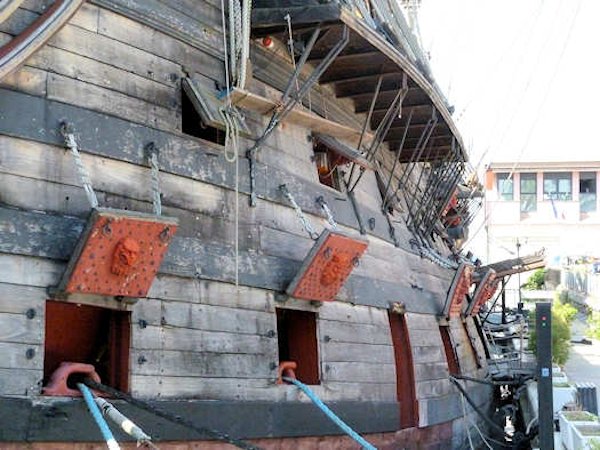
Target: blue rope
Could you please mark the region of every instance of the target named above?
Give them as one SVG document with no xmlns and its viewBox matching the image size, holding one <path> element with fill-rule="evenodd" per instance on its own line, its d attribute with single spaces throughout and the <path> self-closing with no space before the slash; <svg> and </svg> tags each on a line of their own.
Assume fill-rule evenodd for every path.
<svg viewBox="0 0 600 450">
<path fill-rule="evenodd" d="M 94 400 L 90 389 L 82 383 L 77 383 L 77 386 L 82 393 L 88 408 L 100 430 L 108 446 L 109 450 L 119 450 L 120 448 Z"/>
<path fill-rule="evenodd" d="M 358 443 L 365 449 L 370 450 L 376 450 L 378 449 L 368 442 L 357 433 L 338 417 L 332 410 L 328 408 L 314 392 L 304 384 L 298 380 L 287 377 L 283 377 L 283 380 L 287 382 L 292 383 L 305 393 L 315 405 L 319 407 L 328 417 L 331 420 L 349 436 Z"/>
</svg>

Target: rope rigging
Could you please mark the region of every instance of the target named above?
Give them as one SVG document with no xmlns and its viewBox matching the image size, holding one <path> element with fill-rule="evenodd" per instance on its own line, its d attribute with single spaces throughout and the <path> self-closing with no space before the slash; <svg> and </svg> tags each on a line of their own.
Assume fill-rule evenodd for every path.
<svg viewBox="0 0 600 450">
<path fill-rule="evenodd" d="M 89 174 L 83 163 L 78 149 L 78 145 L 72 126 L 66 122 L 62 122 L 60 130 L 65 142 L 66 147 L 71 151 L 79 178 L 87 197 L 91 207 L 95 209 L 99 205 L 96 193 L 94 192 Z"/>
<path fill-rule="evenodd" d="M 360 444 L 363 449 L 370 450 L 376 450 L 378 449 L 367 441 L 337 416 L 330 408 L 326 406 L 318 396 L 307 386 L 305 384 L 294 378 L 288 377 L 283 377 L 282 379 L 287 382 L 293 384 L 309 397 L 310 400 L 332 421 L 349 436 L 355 441 Z"/>
<path fill-rule="evenodd" d="M 201 434 L 206 435 L 213 439 L 225 442 L 245 450 L 261 450 L 261 448 L 245 441 L 231 437 L 226 433 L 197 425 L 189 420 L 151 405 L 141 400 L 133 398 L 132 396 L 106 385 L 94 381 L 88 378 L 83 381 L 86 386 L 96 390 L 105 392 L 112 396 L 126 401 L 132 405 L 138 408 L 153 414 L 176 424 L 184 426 Z"/>
</svg>

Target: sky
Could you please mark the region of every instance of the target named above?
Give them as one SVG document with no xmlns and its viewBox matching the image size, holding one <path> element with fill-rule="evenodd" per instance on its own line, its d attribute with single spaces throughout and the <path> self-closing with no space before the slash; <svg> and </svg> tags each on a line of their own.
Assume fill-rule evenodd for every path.
<svg viewBox="0 0 600 450">
<path fill-rule="evenodd" d="M 453 115 L 470 154 L 472 163 L 481 169 L 488 162 L 591 160 L 600 161 L 595 140 L 597 116 L 596 104 L 600 103 L 600 25 L 600 0 L 422 0 L 419 18 L 423 48 L 429 53 L 432 70 L 437 83 L 455 110 Z"/>
</svg>

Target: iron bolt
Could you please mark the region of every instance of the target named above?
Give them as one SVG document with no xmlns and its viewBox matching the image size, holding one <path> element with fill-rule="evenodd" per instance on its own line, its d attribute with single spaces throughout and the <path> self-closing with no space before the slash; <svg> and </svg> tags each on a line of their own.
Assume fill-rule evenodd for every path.
<svg viewBox="0 0 600 450">
<path fill-rule="evenodd" d="M 159 235 L 159 238 L 161 242 L 165 243 L 169 241 L 170 237 L 169 235 L 170 229 L 169 227 L 165 227 L 161 232 Z"/>
<path fill-rule="evenodd" d="M 272 338 L 276 336 L 276 334 L 274 330 L 268 330 L 266 334 L 267 337 Z"/>
<path fill-rule="evenodd" d="M 26 311 L 26 316 L 28 319 L 32 319 L 36 316 L 36 312 L 35 309 L 31 308 Z"/>
<path fill-rule="evenodd" d="M 28 350 L 27 348 L 25 355 L 28 360 L 33 359 L 35 356 L 35 350 L 33 348 L 29 348 Z"/>
<path fill-rule="evenodd" d="M 147 363 L 147 358 L 145 356 L 141 355 L 142 356 L 139 356 L 137 361 L 139 365 L 143 365 L 146 361 Z"/>
<path fill-rule="evenodd" d="M 143 319 L 139 319 L 138 324 L 141 329 L 145 329 L 146 328 L 148 324 L 147 321 Z"/>
</svg>

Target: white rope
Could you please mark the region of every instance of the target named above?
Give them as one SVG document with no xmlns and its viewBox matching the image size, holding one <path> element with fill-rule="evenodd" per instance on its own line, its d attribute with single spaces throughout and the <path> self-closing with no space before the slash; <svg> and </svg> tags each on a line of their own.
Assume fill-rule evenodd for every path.
<svg viewBox="0 0 600 450">
<path fill-rule="evenodd" d="M 224 157 L 228 162 L 235 163 L 235 215 L 234 222 L 235 274 L 235 286 L 239 287 L 239 177 L 239 160 L 238 156 L 239 148 L 239 128 L 238 126 L 239 114 L 235 108 L 231 105 L 229 69 L 227 49 L 225 9 L 224 4 L 224 0 L 221 0 L 222 25 L 224 48 L 225 77 L 226 81 L 227 99 L 227 108 L 219 110 L 226 126 L 226 133 Z M 237 0 L 230 0 L 230 37 L 233 42 L 234 38 L 234 22 L 232 17 L 233 3 L 237 3 Z M 247 45 L 249 49 L 249 30 L 250 12 L 251 4 L 250 0 L 247 0 L 246 7 L 248 29 L 246 31 L 248 39 Z M 232 42 L 232 55 L 235 55 L 235 46 Z M 228 147 L 232 149 L 232 153 L 228 153 Z M 245 66 L 243 72 L 245 83 Z M 245 65 L 247 58 L 242 62 Z"/>
<path fill-rule="evenodd" d="M 245 87 L 247 74 L 247 65 L 249 57 L 250 40 L 251 18 L 252 0 L 243 0 L 242 5 L 242 22 L 241 43 L 240 68 L 237 82 L 237 86 L 243 89 Z"/>
<path fill-rule="evenodd" d="M 70 150 L 73 156 L 79 178 L 90 204 L 92 208 L 97 208 L 99 204 L 98 203 L 97 197 L 93 189 L 89 175 L 82 161 L 81 156 L 78 150 L 78 145 L 74 135 L 69 129 L 68 124 L 63 124 L 61 129 L 65 142 L 66 147 Z"/>
<path fill-rule="evenodd" d="M 152 150 L 149 160 L 151 168 L 151 186 L 153 202 L 153 209 L 155 215 L 160 216 L 162 212 L 161 197 L 159 179 L 159 169 L 157 152 Z"/>
</svg>

